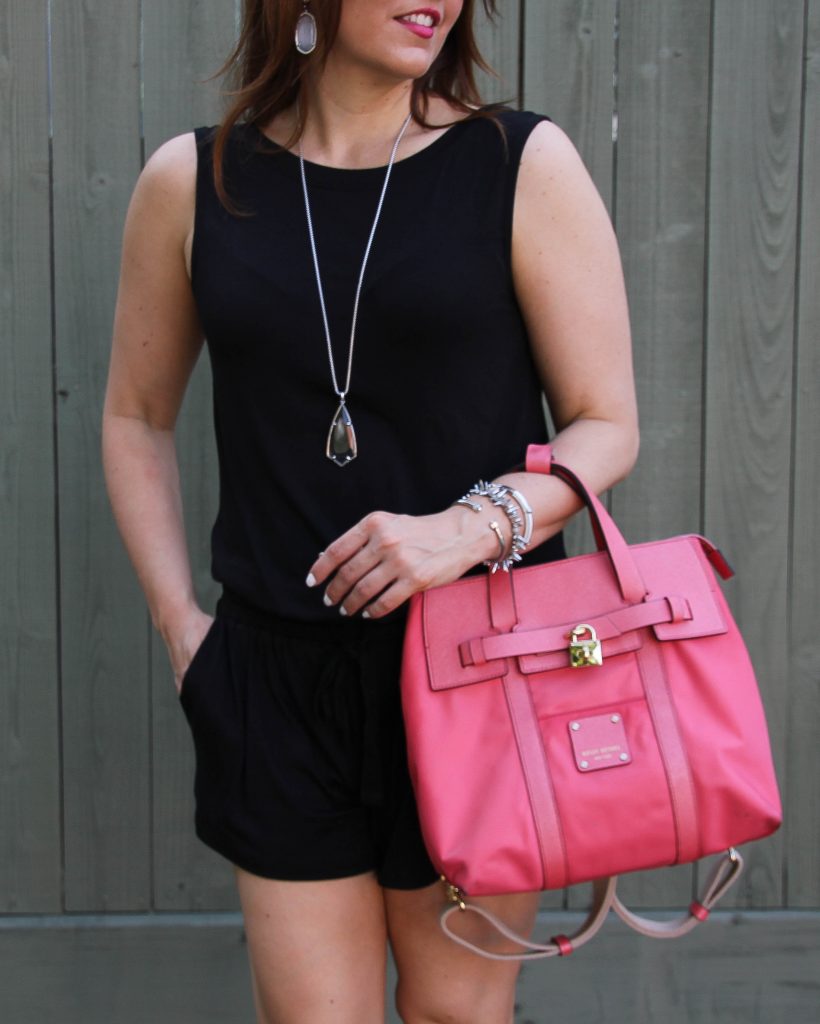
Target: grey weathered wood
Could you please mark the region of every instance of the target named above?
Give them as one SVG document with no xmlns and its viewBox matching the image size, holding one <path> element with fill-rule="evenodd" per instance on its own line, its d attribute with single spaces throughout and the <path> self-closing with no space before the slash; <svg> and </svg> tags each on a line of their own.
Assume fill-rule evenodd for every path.
<svg viewBox="0 0 820 1024">
<path fill-rule="evenodd" d="M 594 943 L 567 958 L 526 965 L 519 980 L 515 1024 L 549 1024 L 560 1016 L 576 1024 L 693 1024 L 815 1024 L 820 991 L 816 967 L 820 953 L 820 921 L 817 914 L 771 914 L 717 915 L 690 936 L 669 943 L 640 938 L 615 920 L 608 921 Z M 230 917 L 221 925 L 126 923 L 116 927 L 0 928 L 0 1018 L 13 1024 L 39 1024 L 53 1020 L 71 1024 L 252 1024 L 253 1016 L 245 946 L 237 919 Z M 541 936 L 577 929 L 579 915 L 549 914 L 538 923 Z M 387 1024 L 400 1024 L 388 994 Z M 391 992 L 396 977 L 391 967 L 388 983 Z"/>
<path fill-rule="evenodd" d="M 139 6 L 128 0 L 87 0 L 82 4 L 52 4 L 54 127 L 54 251 L 58 388 L 61 396 L 58 419 L 62 617 L 65 862 L 66 905 L 68 909 L 141 909 L 149 906 L 151 862 L 149 798 L 147 617 L 138 587 L 113 522 L 102 478 L 100 454 L 100 416 L 107 369 L 122 227 L 127 202 L 139 168 Z"/>
<path fill-rule="evenodd" d="M 619 27 L 618 125 L 615 212 L 631 313 L 636 383 L 642 428 L 641 458 L 631 477 L 613 492 L 612 512 L 628 539 L 635 541 L 696 531 L 700 528 L 701 474 L 701 422 L 710 26 L 711 0 L 692 0 L 684 6 L 676 0 L 659 0 L 649 6 L 641 0 L 621 0 Z M 622 879 L 623 898 L 629 903 L 662 905 L 683 901 L 691 891 L 692 870 L 680 867 L 672 871 L 644 873 Z"/>
<path fill-rule="evenodd" d="M 630 304 L 636 381 L 642 428 L 640 461 L 628 480 L 615 491 L 613 509 L 624 532 L 635 541 L 700 529 L 703 338 L 711 0 L 661 0 L 650 5 L 637 0 L 622 0 L 620 10 L 616 219 Z"/>
<path fill-rule="evenodd" d="M 508 102 L 515 106 L 519 100 L 519 72 L 520 8 L 518 4 L 499 3 L 499 18 L 493 23 L 486 18 L 481 1 L 478 0 L 477 38 L 481 54 L 494 71 L 495 75 L 478 72 L 477 81 L 484 102 Z"/>
<path fill-rule="evenodd" d="M 820 631 L 817 623 L 820 571 L 820 405 L 820 244 L 820 2 L 809 0 L 801 191 L 801 223 L 798 324 L 794 399 L 795 407 L 794 499 L 791 571 L 792 600 L 791 604 L 788 738 L 786 748 L 786 833 L 790 840 L 786 897 L 789 906 L 820 906 L 820 752 Z"/>
<path fill-rule="evenodd" d="M 614 34 L 616 0 L 552 0 L 548 3 L 530 1 L 526 5 L 524 28 L 523 76 L 523 107 L 549 115 L 565 130 L 578 148 L 606 202 L 610 206 L 613 166 L 613 124 L 614 102 L 613 83 L 616 49 Z"/>
<path fill-rule="evenodd" d="M 727 588 L 758 671 L 768 713 L 776 761 L 782 772 L 786 745 L 785 718 L 789 670 L 786 623 L 788 578 L 792 366 L 797 198 L 803 39 L 803 6 L 789 0 L 752 0 L 715 6 L 713 99 L 711 122 L 709 274 L 707 337 L 705 451 L 705 532 L 724 546 L 739 575 Z M 748 866 L 735 900 L 757 906 L 778 905 L 782 901 L 783 841 L 778 836 L 748 849 Z"/>
<path fill-rule="evenodd" d="M 612 203 L 614 90 L 613 85 L 616 51 L 614 32 L 617 5 L 615 0 L 563 0 L 547 3 L 530 1 L 526 6 L 524 18 L 523 91 L 522 104 L 524 108 L 547 114 L 567 133 L 578 149 L 609 209 Z M 573 554 L 592 549 L 591 533 L 585 516 L 574 519 L 565 530 L 567 549 Z"/>
<path fill-rule="evenodd" d="M 61 900 L 59 793 L 59 751 L 55 513 L 51 328 L 49 181 L 46 0 L 33 0 L 26 4 L 4 5 L 0 13 L 0 106 L 5 144 L 0 148 L 0 482 L 0 788 L 0 909 L 12 912 L 59 910 Z"/>
<path fill-rule="evenodd" d="M 193 755 L 189 733 L 178 704 L 165 645 L 156 633 L 152 634 L 152 748 L 153 770 L 154 905 L 160 910 L 232 907 L 236 901 L 233 874 L 228 865 L 198 842 L 192 831 Z M 225 59 L 234 40 L 235 11 L 222 0 L 207 0 L 196 5 L 170 5 L 162 0 L 143 2 L 144 101 L 143 121 L 147 156 L 167 139 L 201 124 L 217 123 L 221 107 L 218 82 L 209 81 Z M 177 446 L 188 540 L 196 591 L 205 609 L 213 611 L 218 589 L 210 578 L 210 530 L 217 508 L 217 475 L 207 354 L 204 350 L 190 383 L 177 429 Z"/>
</svg>

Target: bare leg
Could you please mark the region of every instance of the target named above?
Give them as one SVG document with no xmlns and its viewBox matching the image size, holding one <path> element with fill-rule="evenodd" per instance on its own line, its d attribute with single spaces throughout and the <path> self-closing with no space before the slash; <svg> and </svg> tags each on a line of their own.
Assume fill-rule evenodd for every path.
<svg viewBox="0 0 820 1024">
<path fill-rule="evenodd" d="M 479 957 L 448 939 L 440 929 L 438 918 L 444 902 L 443 887 L 438 882 L 430 887 L 412 891 L 384 890 L 390 940 L 399 973 L 396 1001 L 404 1024 L 511 1024 L 514 1010 L 515 988 L 519 967 L 517 963 L 498 962 Z M 479 900 L 516 930 L 527 936 L 534 922 L 538 903 L 538 893 L 499 897 L 489 897 Z M 460 933 L 495 951 L 517 949 L 514 945 L 494 936 L 485 923 L 471 915 L 469 920 L 457 921 Z"/>
<path fill-rule="evenodd" d="M 382 891 L 372 874 L 336 880 L 313 882 L 292 882 L 268 880 L 237 869 L 237 880 L 245 923 L 259 1024 L 383 1024 L 386 935 Z"/>
</svg>

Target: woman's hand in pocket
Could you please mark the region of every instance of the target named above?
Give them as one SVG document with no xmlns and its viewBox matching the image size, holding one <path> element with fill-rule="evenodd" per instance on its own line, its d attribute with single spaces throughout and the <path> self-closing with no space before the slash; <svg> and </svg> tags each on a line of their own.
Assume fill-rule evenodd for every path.
<svg viewBox="0 0 820 1024">
<path fill-rule="evenodd" d="M 190 612 L 166 638 L 166 642 L 172 667 L 177 694 L 181 692 L 184 678 L 192 661 L 214 621 L 214 617 L 202 611 L 197 605 Z"/>
</svg>

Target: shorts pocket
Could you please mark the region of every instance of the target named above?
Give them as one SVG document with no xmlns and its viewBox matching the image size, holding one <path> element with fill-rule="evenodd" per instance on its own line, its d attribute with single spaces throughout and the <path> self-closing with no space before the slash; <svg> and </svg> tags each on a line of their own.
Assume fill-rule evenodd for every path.
<svg viewBox="0 0 820 1024">
<path fill-rule="evenodd" d="M 203 637 L 182 677 L 178 696 L 181 701 L 186 697 L 197 670 L 199 666 L 202 662 L 205 651 L 215 632 L 215 628 L 219 620 L 216 616 Z"/>
</svg>

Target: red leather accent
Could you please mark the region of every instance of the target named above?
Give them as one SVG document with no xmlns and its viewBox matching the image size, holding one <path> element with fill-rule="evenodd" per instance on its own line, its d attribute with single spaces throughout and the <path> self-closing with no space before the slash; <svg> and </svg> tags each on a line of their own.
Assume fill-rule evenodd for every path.
<svg viewBox="0 0 820 1024">
<path fill-rule="evenodd" d="M 561 934 L 552 937 L 552 941 L 559 947 L 559 956 L 570 956 L 573 952 L 573 945 L 566 935 Z"/>
<path fill-rule="evenodd" d="M 734 576 L 734 570 L 728 561 L 719 549 L 705 538 L 700 537 L 701 544 L 712 566 L 722 579 L 727 580 Z"/>
<path fill-rule="evenodd" d="M 706 921 L 709 916 L 710 911 L 700 903 L 694 900 L 690 905 L 689 910 L 690 914 L 701 922 Z"/>
</svg>

